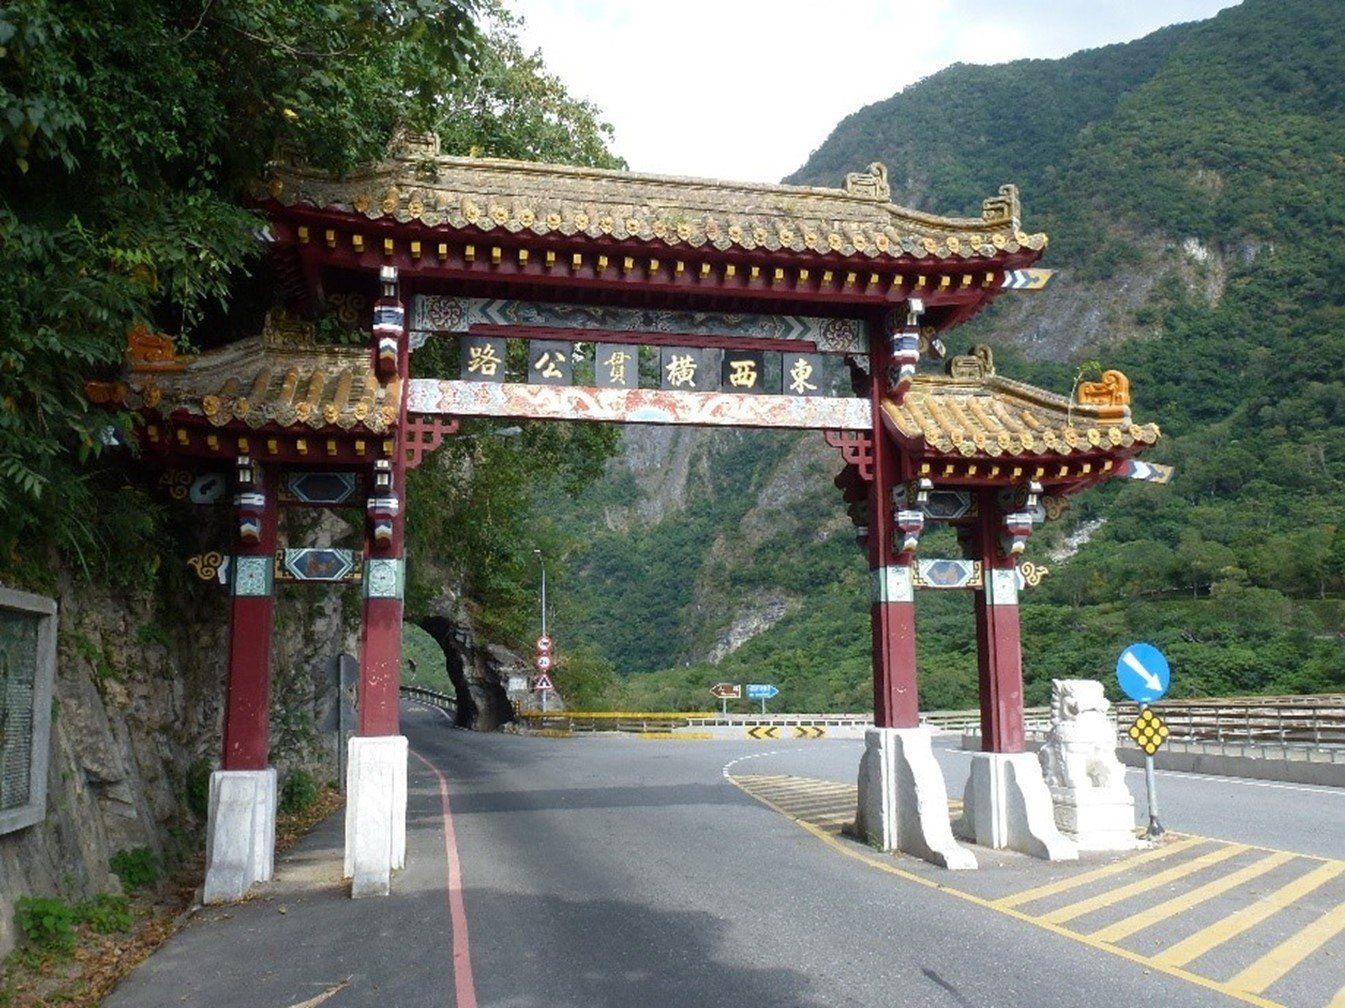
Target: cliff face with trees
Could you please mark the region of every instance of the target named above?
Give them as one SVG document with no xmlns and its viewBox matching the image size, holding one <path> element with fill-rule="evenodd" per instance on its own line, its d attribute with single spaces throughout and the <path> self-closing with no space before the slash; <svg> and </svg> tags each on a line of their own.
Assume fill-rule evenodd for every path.
<svg viewBox="0 0 1345 1008">
<path fill-rule="evenodd" d="M 1345 41 L 1331 0 L 1248 0 L 1211 20 L 1165 29 L 1141 40 L 1056 59 L 949 68 L 845 119 L 789 181 L 831 185 L 874 159 L 888 164 L 895 202 L 941 212 L 971 212 L 1005 180 L 1021 185 L 1028 225 L 1050 232 L 1054 284 L 1042 294 L 1010 296 L 950 338 L 951 351 L 982 340 L 995 346 L 1000 372 L 1067 393 L 1081 365 L 1093 358 L 1130 375 L 1136 414 L 1160 422 L 1166 435 L 1152 458 L 1178 466 L 1171 486 L 1115 485 L 1078 499 L 1064 520 L 1037 530 L 1026 554 L 1052 571 L 1022 607 L 1028 700 L 1043 702 L 1052 676 L 1109 676 L 1116 654 L 1131 639 L 1153 639 L 1173 657 L 1178 695 L 1345 689 L 1342 594 L 1345 587 L 1345 305 L 1338 234 L 1345 211 Z M 680 484 L 669 489 L 639 479 L 649 462 L 628 449 L 576 512 L 593 520 L 592 544 L 558 598 L 570 609 L 571 635 L 595 647 L 593 702 L 704 707 L 707 684 L 722 679 L 779 682 L 792 709 L 857 709 L 869 704 L 865 564 L 828 476 L 840 463 L 812 436 L 694 432 L 675 438 Z M 922 699 L 927 708 L 974 704 L 974 639 L 968 598 L 931 591 L 918 597 Z M 921 541 L 924 556 L 956 555 L 952 537 L 940 532 Z"/>
<path fill-rule="evenodd" d="M 0 952 L 13 942 L 13 900 L 30 892 L 78 900 L 117 886 L 108 864 L 118 852 L 143 849 L 163 867 L 196 854 L 209 772 L 217 762 L 224 682 L 226 598 L 219 586 L 194 577 L 185 560 L 206 549 L 229 549 L 229 516 L 174 500 L 155 469 L 103 440 L 104 426 L 131 424 L 87 405 L 82 383 L 116 373 L 131 325 L 169 334 L 182 352 L 216 346 L 257 331 L 273 296 L 261 225 L 249 202 L 266 161 L 279 146 L 333 172 L 379 158 L 396 126 L 439 131 L 445 151 L 615 166 L 597 110 L 575 100 L 516 39 L 516 20 L 491 0 L 379 3 L 247 0 L 227 4 L 118 0 L 85 3 L 15 0 L 0 15 L 0 584 L 55 596 L 61 607 L 47 819 L 0 839 Z M 555 546 L 562 532 L 530 517 L 536 484 L 577 487 L 601 468 L 614 436 L 584 427 L 532 428 L 505 440 L 483 424 L 417 470 L 407 492 L 411 522 L 408 619 L 454 616 L 456 640 L 483 651 L 482 633 L 509 644 L 523 635 L 532 548 Z M 272 761 L 285 779 L 334 781 L 337 768 L 328 657 L 355 648 L 358 591 L 291 588 L 278 598 L 272 695 Z M 358 532 L 343 518 L 290 514 L 282 521 L 282 539 L 303 545 L 355 543 Z M 416 367 L 434 369 L 433 349 L 417 356 Z M 319 331 L 349 338 L 320 318 Z"/>
</svg>

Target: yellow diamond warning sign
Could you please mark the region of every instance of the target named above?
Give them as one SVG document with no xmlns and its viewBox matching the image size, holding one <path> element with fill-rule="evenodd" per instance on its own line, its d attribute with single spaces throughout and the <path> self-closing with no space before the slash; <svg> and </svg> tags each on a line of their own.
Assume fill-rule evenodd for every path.
<svg viewBox="0 0 1345 1008">
<path fill-rule="evenodd" d="M 1156 713 L 1150 709 L 1144 709 L 1129 728 L 1128 734 L 1146 754 L 1152 756 L 1163 744 L 1170 733 L 1168 727 Z"/>
</svg>

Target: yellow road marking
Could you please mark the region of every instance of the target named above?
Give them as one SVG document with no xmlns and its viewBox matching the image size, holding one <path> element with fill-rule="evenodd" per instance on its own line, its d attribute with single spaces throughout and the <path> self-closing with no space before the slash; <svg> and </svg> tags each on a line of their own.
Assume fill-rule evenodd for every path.
<svg viewBox="0 0 1345 1008">
<path fill-rule="evenodd" d="M 1201 837 L 1186 837 L 1180 840 L 1082 874 L 1001 898 L 994 902 L 1003 907 L 1013 907 L 1088 884 L 1094 881 L 1127 871 L 1135 865 L 1161 859 L 1181 852 L 1205 842 Z"/>
<path fill-rule="evenodd" d="M 853 796 L 857 794 L 857 789 L 853 787 L 838 786 L 831 787 L 807 788 L 799 787 L 779 786 L 763 788 L 760 790 L 792 797 L 813 797 L 821 795 L 842 796 L 840 795 Z"/>
<path fill-rule="evenodd" d="M 800 791 L 841 790 L 856 791 L 856 786 L 835 782 L 812 782 L 807 780 L 783 778 L 777 781 L 762 782 L 777 788 Z"/>
<path fill-rule="evenodd" d="M 1200 987 L 1218 992 L 1259 1008 L 1284 1008 L 1284 1006 L 1255 994 L 1177 967 L 1160 963 L 1117 945 L 1099 941 L 1007 906 L 1001 901 L 989 900 L 899 868 L 885 860 L 877 860 L 855 845 L 847 843 L 806 821 L 794 820 L 798 825 L 837 852 L 879 870 L 924 887 L 1013 918 L 1058 935 L 1138 964 L 1184 980 Z M 746 793 L 782 814 L 783 810 L 767 799 L 754 794 L 731 775 L 729 780 Z M 1178 843 L 1202 843 L 1204 838 L 1192 837 Z M 1146 855 L 1139 855 L 1126 863 L 1133 864 Z"/>
<path fill-rule="evenodd" d="M 1345 987 L 1342 987 L 1326 1008 L 1345 1008 Z"/>
<path fill-rule="evenodd" d="M 1319 917 L 1237 974 L 1228 981 L 1231 986 L 1259 994 L 1337 934 L 1345 930 L 1345 904 L 1341 904 Z"/>
<path fill-rule="evenodd" d="M 847 815 L 832 817 L 824 819 L 814 819 L 809 821 L 816 825 L 822 826 L 837 825 L 846 825 L 851 823 L 855 820 L 853 814 L 847 814 Z"/>
<path fill-rule="evenodd" d="M 1329 882 L 1345 870 L 1345 862 L 1328 862 L 1261 899 L 1194 934 L 1155 955 L 1155 961 L 1165 965 L 1181 967 L 1266 919 Z"/>
<path fill-rule="evenodd" d="M 1245 845 L 1231 844 L 1129 884 L 1044 914 L 1043 919 L 1052 923 L 1063 923 L 1098 909 L 1113 905 L 1131 896 L 1149 891 L 1167 883 L 1184 877 L 1230 858 L 1247 850 Z"/>
<path fill-rule="evenodd" d="M 781 796 L 775 795 L 768 791 L 763 791 L 758 793 L 770 798 L 780 805 L 790 809 L 806 809 L 811 807 L 853 805 L 856 800 L 853 796 L 823 796 L 811 797 Z"/>
<path fill-rule="evenodd" d="M 1090 937 L 1104 941 L 1114 942 L 1190 909 L 1210 899 L 1258 877 L 1291 860 L 1294 856 L 1285 852 L 1278 852 L 1267 856 L 1239 870 L 1201 886 L 1194 890 L 1091 933 Z"/>
</svg>

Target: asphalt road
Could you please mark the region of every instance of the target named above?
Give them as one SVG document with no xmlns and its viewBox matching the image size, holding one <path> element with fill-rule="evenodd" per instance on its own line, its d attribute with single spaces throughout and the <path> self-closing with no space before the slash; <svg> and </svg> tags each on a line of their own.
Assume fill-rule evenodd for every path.
<svg viewBox="0 0 1345 1008">
<path fill-rule="evenodd" d="M 395 878 L 392 898 L 350 901 L 340 881 L 340 820 L 329 821 L 280 863 L 277 882 L 250 903 L 204 912 L 126 981 L 106 1003 L 113 1008 L 208 1005 L 212 1008 L 402 1006 L 547 1008 L 766 1006 L 1035 1006 L 1170 1005 L 1185 1008 L 1234 1004 L 1227 994 L 902 875 L 874 868 L 873 853 L 855 844 L 851 856 L 753 798 L 725 778 L 722 768 L 737 759 L 731 773 L 788 774 L 852 783 L 860 745 L 840 742 L 764 743 L 655 741 L 626 736 L 561 739 L 474 734 L 451 729 L 435 711 L 406 706 L 403 725 L 415 753 L 411 762 L 407 869 Z M 1345 790 L 1276 788 L 1162 775 L 1163 797 L 1171 824 L 1216 836 L 1345 859 Z M 1054 866 L 1009 857 L 981 877 L 1012 887 L 1060 876 Z M 1302 1002 L 1326 1005 L 1334 991 L 1330 964 Z M 950 783 L 966 774 L 963 754 L 943 752 Z M 447 784 L 446 818 L 438 773 Z"/>
</svg>

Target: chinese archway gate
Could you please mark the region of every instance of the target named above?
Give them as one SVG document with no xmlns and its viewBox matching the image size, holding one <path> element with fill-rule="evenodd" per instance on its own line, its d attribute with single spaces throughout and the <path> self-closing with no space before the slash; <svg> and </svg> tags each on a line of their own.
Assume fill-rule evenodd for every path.
<svg viewBox="0 0 1345 1008">
<path fill-rule="evenodd" d="M 237 528 L 227 571 L 232 616 L 222 766 L 212 777 L 206 900 L 235 899 L 272 871 L 275 771 L 267 767 L 271 621 L 276 577 L 363 584 L 357 735 L 349 741 L 345 869 L 355 895 L 388 892 L 390 873 L 404 862 L 407 748 L 398 726 L 405 474 L 470 417 L 819 429 L 845 462 L 837 480 L 869 550 L 875 721 L 860 768 L 859 828 L 873 841 L 952 867 L 974 867 L 973 855 L 953 839 L 943 779 L 918 718 L 914 602 L 917 585 L 974 590 L 984 752 L 975 757 L 961 833 L 979 843 L 1068 858 L 1035 757 L 1025 756 L 1018 614 L 1019 557 L 1035 523 L 1058 514 L 1064 497 L 1113 476 L 1153 472 L 1129 460 L 1158 439 L 1157 427 L 1132 422 L 1126 378 L 1111 371 L 1065 398 L 998 376 L 987 348 L 949 359 L 945 375 L 916 371 L 921 355 L 943 356 L 942 335 L 1005 290 L 1036 284 L 1045 236 L 1023 232 L 1016 189 L 1005 185 L 975 219 L 943 218 L 893 206 L 882 165 L 846 177 L 844 189 L 736 184 L 440 155 L 435 138 L 399 136 L 383 164 L 344 180 L 278 163 L 261 197 L 279 302 L 258 337 L 185 360 L 164 337 L 134 334 L 123 381 L 90 384 L 90 398 L 137 410 L 139 438 L 151 457 L 229 470 Z M 364 550 L 276 549 L 279 505 L 342 506 L 355 502 L 367 510 Z M 316 345 L 308 318 L 323 306 L 368 329 L 369 345 L 353 350 Z M 454 339 L 461 371 L 437 380 L 411 379 L 409 356 L 428 339 Z M 932 520 L 957 525 L 963 558 L 917 559 L 920 532 Z"/>
</svg>

